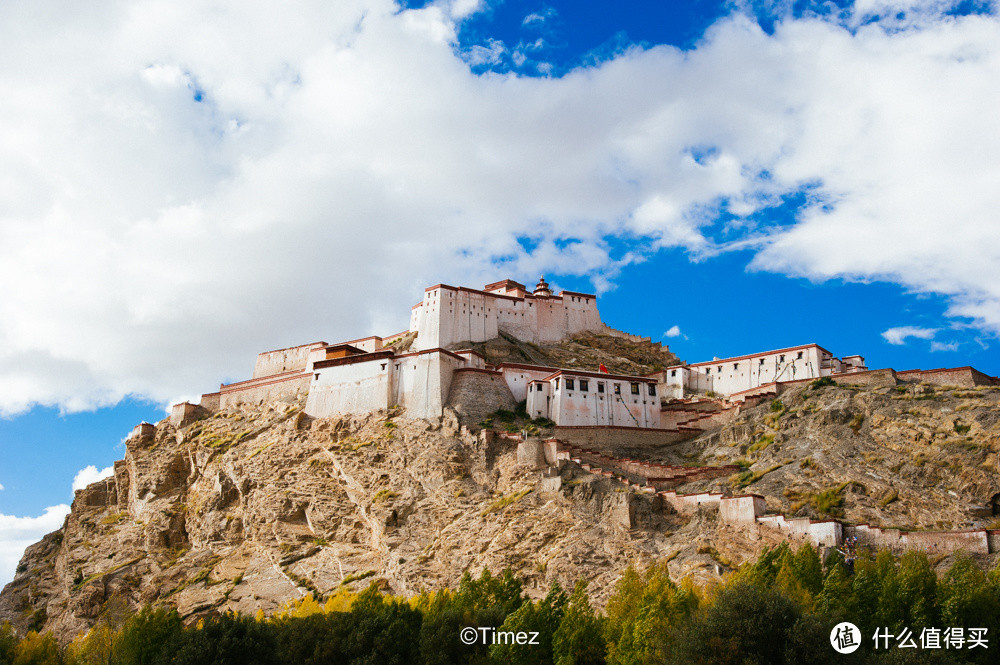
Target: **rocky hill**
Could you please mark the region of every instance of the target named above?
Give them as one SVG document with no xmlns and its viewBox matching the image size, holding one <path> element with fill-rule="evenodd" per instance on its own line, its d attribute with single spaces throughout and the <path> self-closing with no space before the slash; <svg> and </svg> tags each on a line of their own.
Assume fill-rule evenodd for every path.
<svg viewBox="0 0 1000 665">
<path fill-rule="evenodd" d="M 484 342 L 471 343 L 467 342 L 452 345 L 454 349 L 473 349 L 481 353 L 490 364 L 498 364 L 505 362 L 521 363 L 595 371 L 602 362 L 612 374 L 638 375 L 650 373 L 681 362 L 667 347 L 648 341 L 633 341 L 625 338 L 589 333 L 583 333 L 557 343 L 541 345 L 522 341 L 506 335 Z"/>
<path fill-rule="evenodd" d="M 18 628 L 50 628 L 65 642 L 93 623 L 108 599 L 117 596 L 133 604 L 170 603 L 187 618 L 225 610 L 269 613 L 306 594 L 328 595 L 344 587 L 359 588 L 374 582 L 400 596 L 456 584 L 464 570 L 512 568 L 537 595 L 554 580 L 590 579 L 592 598 L 601 605 L 623 568 L 668 558 L 672 574 L 706 583 L 781 537 L 723 524 L 709 511 L 679 514 L 656 498 L 569 463 L 555 482 L 532 464 L 518 464 L 517 444 L 494 432 L 460 428 L 453 413 L 435 421 L 412 420 L 397 412 L 328 419 L 309 419 L 298 400 L 227 409 L 178 430 L 163 420 L 152 437 L 131 439 L 113 477 L 78 492 L 64 527 L 27 550 L 13 582 L 0 593 L 0 622 L 9 620 Z M 903 389 L 805 385 L 743 412 L 734 420 L 699 437 L 649 454 L 650 459 L 685 465 L 743 464 L 746 470 L 727 477 L 682 485 L 677 491 L 717 490 L 763 494 L 773 511 L 886 525 L 943 528 L 991 524 L 999 510 L 1000 389 L 952 390 L 923 386 Z"/>
<path fill-rule="evenodd" d="M 672 448 L 671 458 L 706 464 L 739 463 L 747 465 L 747 471 L 739 477 L 705 483 L 700 487 L 751 492 L 767 496 L 769 510 L 792 516 L 841 517 L 849 522 L 917 529 L 998 528 L 1000 519 L 1000 387 L 961 389 L 926 384 L 867 388 L 817 383 L 801 385 L 742 413 L 730 424 Z"/>
</svg>

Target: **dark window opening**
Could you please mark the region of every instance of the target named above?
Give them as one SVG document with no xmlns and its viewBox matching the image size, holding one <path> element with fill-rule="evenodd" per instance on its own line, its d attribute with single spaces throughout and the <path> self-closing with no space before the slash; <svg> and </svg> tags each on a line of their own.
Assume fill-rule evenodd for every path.
<svg viewBox="0 0 1000 665">
<path fill-rule="evenodd" d="M 600 393 L 604 393 L 605 391 L 605 384 L 602 382 L 598 382 L 597 387 L 597 392 Z"/>
<path fill-rule="evenodd" d="M 639 395 L 640 393 L 640 387 L 638 383 L 631 383 L 631 394 L 635 395 Z"/>
<path fill-rule="evenodd" d="M 589 390 L 589 382 L 585 380 L 581 380 L 580 383 L 580 390 L 584 392 L 590 391 Z"/>
<path fill-rule="evenodd" d="M 568 379 L 567 377 L 566 382 L 566 389 L 569 390 L 573 390 L 575 386 L 575 382 L 574 379 Z"/>
<path fill-rule="evenodd" d="M 620 395 L 621 393 L 621 385 L 616 383 L 615 385 L 614 383 L 614 394 L 616 395 Z"/>
<path fill-rule="evenodd" d="M 648 392 L 649 396 L 655 396 L 656 394 L 656 386 L 653 384 L 648 384 Z"/>
</svg>

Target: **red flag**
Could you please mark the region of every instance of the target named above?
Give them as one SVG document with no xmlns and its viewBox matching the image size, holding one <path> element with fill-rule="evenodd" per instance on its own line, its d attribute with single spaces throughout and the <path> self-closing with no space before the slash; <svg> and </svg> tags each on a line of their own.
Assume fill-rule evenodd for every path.
<svg viewBox="0 0 1000 665">
<path fill-rule="evenodd" d="M 604 373 L 608 373 L 608 371 L 606 367 L 603 363 L 599 363 L 599 372 Z"/>
</svg>

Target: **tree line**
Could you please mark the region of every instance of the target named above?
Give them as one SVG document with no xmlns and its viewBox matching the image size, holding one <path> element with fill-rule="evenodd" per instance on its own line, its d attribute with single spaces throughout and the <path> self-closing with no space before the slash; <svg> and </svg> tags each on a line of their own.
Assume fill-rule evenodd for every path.
<svg viewBox="0 0 1000 665">
<path fill-rule="evenodd" d="M 582 580 L 569 590 L 554 582 L 543 599 L 531 601 L 521 583 L 509 570 L 495 576 L 485 569 L 477 579 L 466 572 L 456 590 L 440 590 L 405 599 L 384 594 L 374 584 L 358 594 L 343 589 L 321 602 L 310 595 L 272 617 L 225 614 L 207 617 L 185 626 L 175 609 L 147 606 L 134 613 L 118 599 L 109 601 L 95 627 L 62 649 L 50 633 L 17 635 L 8 623 L 0 628 L 0 665 L 321 665 L 484 665 L 494 663 L 525 665 L 767 664 L 880 663 L 987 663 L 1000 661 L 1000 566 L 986 573 L 970 557 L 958 556 L 940 579 L 926 554 L 916 551 L 897 556 L 885 551 L 865 554 L 848 563 L 834 551 L 824 566 L 816 549 L 805 545 L 794 551 L 785 543 L 735 571 L 719 584 L 697 589 L 691 582 L 673 583 L 665 561 L 642 572 L 629 568 L 618 580 L 603 612 L 594 609 Z M 986 647 L 964 644 L 906 646 L 895 638 L 910 632 L 914 637 L 946 629 L 966 636 L 985 628 Z M 861 631 L 860 648 L 845 656 L 831 647 L 831 629 L 843 621 L 853 622 Z M 878 649 L 873 640 L 877 630 L 886 638 Z"/>
</svg>

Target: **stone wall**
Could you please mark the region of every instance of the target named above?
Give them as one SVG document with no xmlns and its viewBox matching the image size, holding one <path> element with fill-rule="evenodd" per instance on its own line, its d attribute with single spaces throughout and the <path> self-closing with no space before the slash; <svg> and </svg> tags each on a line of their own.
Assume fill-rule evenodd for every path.
<svg viewBox="0 0 1000 665">
<path fill-rule="evenodd" d="M 692 438 L 692 433 L 658 429 L 651 429 L 631 427 L 575 427 L 559 426 L 554 428 L 554 437 L 576 446 L 591 448 L 599 452 L 617 457 L 642 456 L 643 451 L 677 443 Z"/>
<path fill-rule="evenodd" d="M 924 531 L 903 531 L 896 529 L 883 529 L 864 525 L 844 526 L 844 538 L 857 537 L 857 545 L 875 548 L 887 548 L 895 552 L 899 552 L 910 549 L 920 549 L 932 554 L 945 554 L 961 550 L 974 554 L 988 554 L 990 550 L 990 541 L 987 531 L 979 530 L 944 532 Z"/>
<path fill-rule="evenodd" d="M 937 385 L 944 385 L 971 388 L 975 386 L 998 384 L 995 377 L 991 377 L 971 367 L 967 366 L 956 368 L 946 368 L 930 370 L 909 370 L 896 373 L 902 383 L 929 383 Z"/>
<path fill-rule="evenodd" d="M 219 408 L 223 409 L 243 403 L 252 404 L 262 401 L 266 402 L 284 398 L 296 397 L 308 392 L 312 377 L 312 373 L 293 372 L 286 374 L 250 380 L 221 386 L 219 393 Z"/>
<path fill-rule="evenodd" d="M 764 515 L 758 517 L 756 521 L 760 526 L 775 529 L 784 533 L 786 537 L 795 540 L 806 540 L 816 547 L 833 547 L 843 543 L 843 525 L 837 520 L 812 520 L 808 518 L 787 518 L 783 515 Z"/>
<path fill-rule="evenodd" d="M 830 375 L 832 379 L 839 384 L 869 387 L 890 387 L 898 384 L 896 372 L 892 369 L 881 369 L 837 374 Z"/>
<path fill-rule="evenodd" d="M 308 344 L 260 353 L 257 357 L 253 374 L 254 379 L 286 373 L 292 371 L 303 370 L 307 367 L 310 351 L 326 346 L 326 342 L 315 342 Z"/>
<path fill-rule="evenodd" d="M 192 404 L 188 402 L 181 403 L 172 405 L 170 419 L 170 423 L 176 428 L 180 429 L 207 415 L 206 410 L 199 405 Z"/>
<path fill-rule="evenodd" d="M 753 524 L 758 516 L 763 515 L 766 509 L 766 501 L 763 496 L 752 494 L 723 499 L 719 504 L 720 518 L 723 522 L 741 524 Z"/>
<path fill-rule="evenodd" d="M 514 410 L 516 403 L 509 387 L 501 373 L 478 368 L 461 368 L 454 372 L 447 401 L 447 405 L 452 407 L 458 415 L 461 423 L 467 425 L 473 425 L 482 421 L 489 415 L 499 409 Z"/>
</svg>

